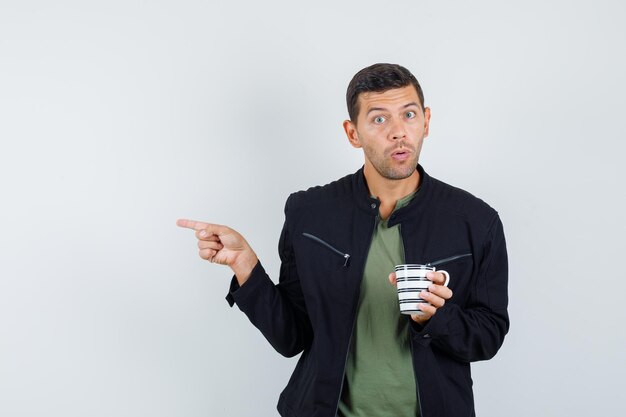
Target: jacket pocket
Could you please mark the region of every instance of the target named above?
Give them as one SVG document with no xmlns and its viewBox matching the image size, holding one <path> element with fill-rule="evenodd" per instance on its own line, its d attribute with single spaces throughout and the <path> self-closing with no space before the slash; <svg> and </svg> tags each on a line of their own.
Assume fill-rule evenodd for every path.
<svg viewBox="0 0 626 417">
<path fill-rule="evenodd" d="M 316 242 L 328 249 L 335 254 L 344 258 L 344 262 L 343 266 L 348 267 L 349 265 L 350 255 L 341 251 L 317 236 L 304 232 L 303 236 Z"/>
<path fill-rule="evenodd" d="M 437 266 L 445 264 L 461 259 L 472 256 L 472 253 L 466 253 L 462 254 L 459 254 L 433 261 L 426 264 L 428 266 Z"/>
</svg>

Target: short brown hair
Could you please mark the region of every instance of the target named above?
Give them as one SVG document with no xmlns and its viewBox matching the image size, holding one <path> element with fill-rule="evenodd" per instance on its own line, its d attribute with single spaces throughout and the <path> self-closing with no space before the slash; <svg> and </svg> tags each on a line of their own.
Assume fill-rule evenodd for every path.
<svg viewBox="0 0 626 417">
<path fill-rule="evenodd" d="M 350 82 L 347 89 L 346 98 L 349 116 L 351 121 L 355 124 L 359 111 L 358 97 L 361 93 L 368 92 L 384 92 L 391 89 L 400 88 L 410 85 L 414 85 L 423 111 L 424 108 L 424 99 L 423 92 L 419 83 L 412 73 L 405 68 L 397 64 L 377 63 L 363 69 L 356 73 Z"/>
</svg>

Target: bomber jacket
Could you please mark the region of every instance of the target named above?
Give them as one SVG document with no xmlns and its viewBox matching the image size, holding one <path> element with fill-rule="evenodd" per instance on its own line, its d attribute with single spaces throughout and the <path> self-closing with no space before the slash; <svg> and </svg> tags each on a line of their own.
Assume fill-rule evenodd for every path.
<svg viewBox="0 0 626 417">
<path fill-rule="evenodd" d="M 277 409 L 282 417 L 336 417 L 358 303 L 361 280 L 381 201 L 370 197 L 362 168 L 355 173 L 328 184 L 292 194 L 285 204 L 285 221 L 279 243 L 281 264 L 278 284 L 274 284 L 259 261 L 248 279 L 240 288 L 233 277 L 227 299 L 232 307 L 235 302 L 277 351 L 287 357 L 302 354 L 286 387 L 280 396 Z M 453 295 L 423 327 L 412 320 L 409 326 L 413 364 L 421 415 L 425 417 L 462 417 L 475 415 L 469 362 L 490 359 L 499 350 L 509 327 L 507 286 L 508 276 L 507 255 L 502 223 L 497 212 L 480 199 L 431 177 L 418 165 L 421 181 L 420 191 L 408 205 L 395 211 L 388 220 L 389 227 L 399 224 L 407 263 L 438 264 L 438 269 L 448 270 Z"/>
</svg>

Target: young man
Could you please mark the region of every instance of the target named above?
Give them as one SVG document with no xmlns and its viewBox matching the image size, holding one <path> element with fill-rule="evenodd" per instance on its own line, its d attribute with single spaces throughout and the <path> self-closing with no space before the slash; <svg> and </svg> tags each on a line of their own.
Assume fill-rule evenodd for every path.
<svg viewBox="0 0 626 417">
<path fill-rule="evenodd" d="M 279 400 L 278 410 L 283 417 L 330 416 L 474 416 L 474 407 L 469 362 L 488 359 L 497 353 L 509 328 L 507 309 L 507 255 L 502 225 L 496 211 L 470 194 L 430 177 L 418 163 L 422 142 L 428 134 L 430 109 L 424 106 L 422 89 L 413 75 L 400 65 L 376 64 L 359 71 L 348 85 L 347 100 L 350 119 L 343 124 L 351 146 L 364 149 L 365 165 L 355 173 L 331 183 L 292 194 L 287 200 L 279 250 L 282 261 L 278 285 L 273 284 L 246 240 L 230 227 L 180 219 L 178 225 L 196 230 L 201 258 L 231 267 L 234 274 L 227 300 L 241 309 L 278 352 L 288 357 L 303 352 L 293 374 Z M 419 305 L 423 313 L 409 317 L 400 314 L 395 287 L 394 265 L 406 263 L 434 263 L 441 260 L 450 277 L 449 286 L 443 286 L 444 276 L 439 272 L 428 273 L 432 284 L 421 295 L 428 303 Z"/>
</svg>

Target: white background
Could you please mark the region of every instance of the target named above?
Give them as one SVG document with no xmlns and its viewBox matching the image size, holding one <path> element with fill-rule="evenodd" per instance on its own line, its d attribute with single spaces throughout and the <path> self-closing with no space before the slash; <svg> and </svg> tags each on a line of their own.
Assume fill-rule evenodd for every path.
<svg viewBox="0 0 626 417">
<path fill-rule="evenodd" d="M 230 309 L 224 299 L 231 271 L 198 259 L 193 232 L 176 228 L 175 219 L 185 217 L 227 224 L 244 233 L 270 272 L 278 272 L 277 241 L 283 219 L 283 204 L 289 193 L 338 178 L 361 167 L 363 156 L 348 145 L 340 124 L 346 117 L 344 90 L 355 71 L 376 62 L 401 63 L 419 78 L 434 116 L 420 162 L 430 174 L 482 197 L 499 211 L 504 222 L 510 257 L 510 333 L 496 359 L 472 366 L 478 416 L 623 416 L 624 336 L 625 176 L 624 147 L 626 5 L 621 1 L 338 1 L 332 2 L 234 1 L 0 1 L 0 416 L 275 416 L 275 403 L 296 362 L 279 356 L 236 308 Z"/>
</svg>

